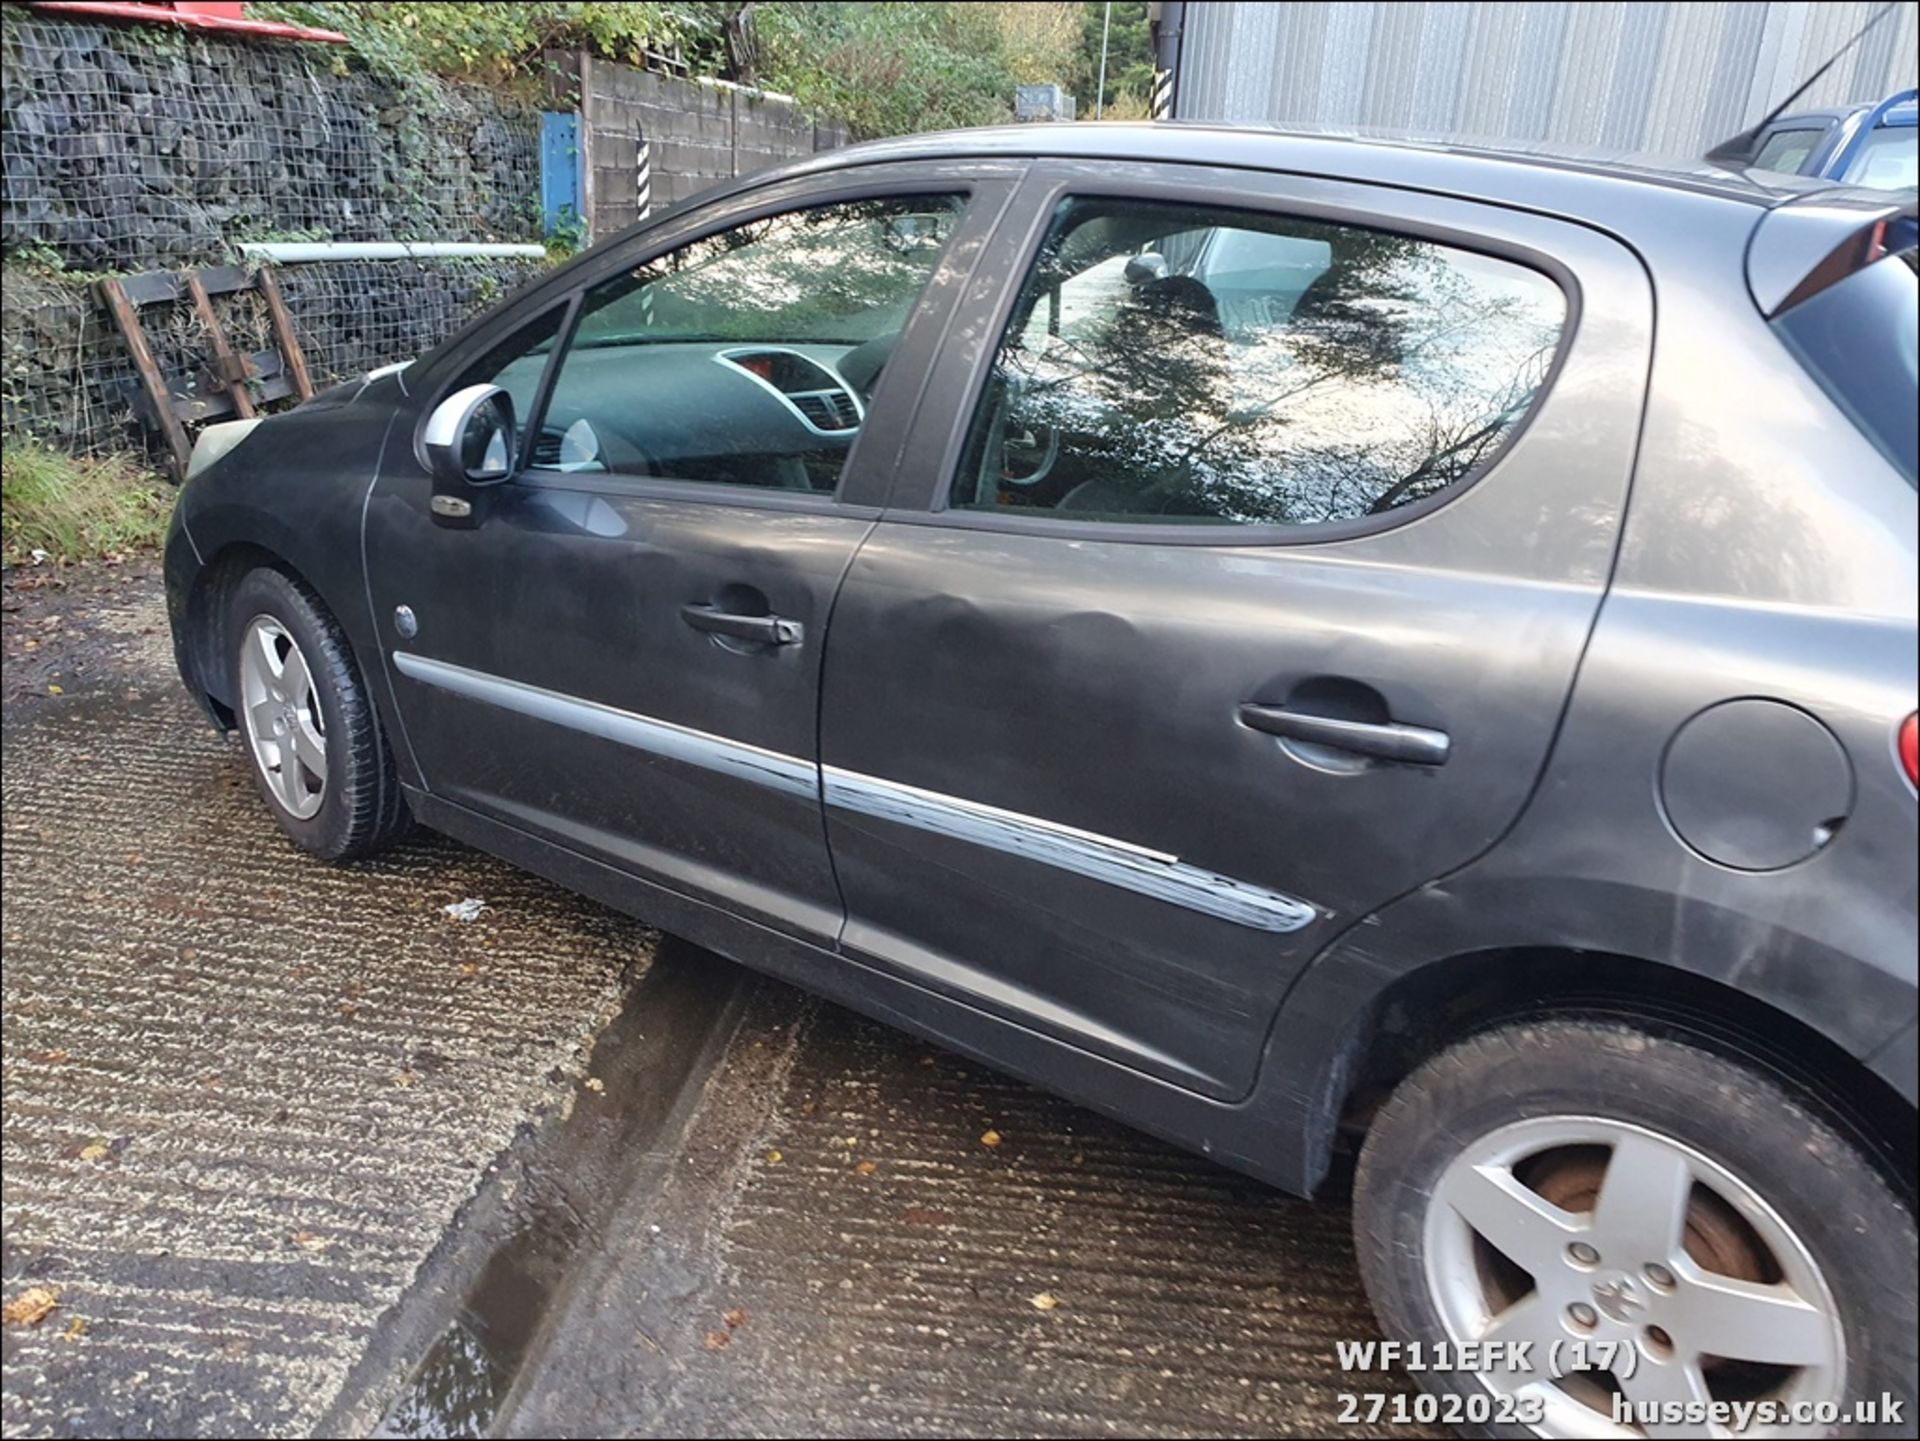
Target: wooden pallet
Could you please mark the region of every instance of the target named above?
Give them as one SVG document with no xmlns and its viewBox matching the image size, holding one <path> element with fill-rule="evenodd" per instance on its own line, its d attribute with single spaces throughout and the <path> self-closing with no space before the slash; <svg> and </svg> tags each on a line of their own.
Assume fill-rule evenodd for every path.
<svg viewBox="0 0 1920 1441">
<path fill-rule="evenodd" d="M 251 274 L 237 265 L 181 273 L 157 272 L 96 282 L 97 292 L 128 346 L 140 378 L 140 392 L 134 399 L 134 412 L 146 429 L 160 433 L 167 442 L 175 484 L 184 479 L 193 442 L 187 428 L 232 418 L 252 418 L 258 405 L 296 394 L 303 401 L 315 394 L 308 370 L 272 269 L 264 267 Z M 147 305 L 177 303 L 184 299 L 191 303 L 207 335 L 210 352 L 206 371 L 192 376 L 170 377 L 162 373 L 140 324 L 139 311 Z M 233 349 L 212 305 L 212 296 L 254 288 L 265 302 L 278 348 L 243 355 Z"/>
</svg>

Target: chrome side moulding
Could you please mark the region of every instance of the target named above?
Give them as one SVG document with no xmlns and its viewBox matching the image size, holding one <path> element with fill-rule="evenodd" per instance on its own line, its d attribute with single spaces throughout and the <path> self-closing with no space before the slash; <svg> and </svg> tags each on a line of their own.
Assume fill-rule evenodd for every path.
<svg viewBox="0 0 1920 1441">
<path fill-rule="evenodd" d="M 1319 918 L 1317 908 L 1296 898 L 1187 864 L 1173 855 L 1046 820 L 811 761 L 419 655 L 395 651 L 394 666 L 407 677 L 479 701 L 657 755 L 761 785 L 792 796 L 823 799 L 826 805 L 1016 855 L 1250 928 L 1279 933 L 1297 931 Z"/>
</svg>

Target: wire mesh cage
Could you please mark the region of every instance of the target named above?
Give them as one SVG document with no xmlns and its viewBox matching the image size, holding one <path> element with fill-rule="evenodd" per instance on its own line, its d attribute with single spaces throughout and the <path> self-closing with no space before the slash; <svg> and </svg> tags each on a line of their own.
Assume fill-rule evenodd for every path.
<svg viewBox="0 0 1920 1441">
<path fill-rule="evenodd" d="M 64 276 L 10 270 L 0 305 L 0 419 L 8 436 L 30 436 L 71 454 L 92 455 L 143 449 L 159 458 L 158 437 L 140 422 L 141 392 L 134 362 L 88 283 Z M 321 387 L 422 353 L 545 267 L 533 258 L 471 259 L 319 262 L 279 270 L 280 288 L 315 385 Z M 184 301 L 142 307 L 141 326 L 161 372 L 213 394 L 208 337 L 191 304 Z M 274 349 L 267 307 L 256 291 L 243 289 L 211 297 L 214 310 L 235 351 L 246 356 Z"/>
<path fill-rule="evenodd" d="M 404 82 L 346 66 L 339 55 L 303 46 L 178 34 L 150 27 L 77 23 L 8 6 L 0 33 L 5 62 L 0 147 L 0 243 L 7 251 L 44 247 L 71 268 L 120 271 L 212 262 L 227 257 L 237 241 L 289 234 L 335 239 L 531 239 L 539 236 L 539 114 L 484 90 L 419 78 Z"/>
<path fill-rule="evenodd" d="M 526 240 L 540 237 L 539 113 L 484 90 L 421 78 L 399 81 L 350 65 L 334 50 L 71 19 L 9 5 L 1 16 L 0 247 L 6 254 L 4 301 L 0 303 L 0 404 L 6 429 L 84 456 L 154 446 L 136 367 L 90 282 L 101 276 L 210 266 L 237 259 L 239 242 L 273 238 L 353 240 Z M 316 386 L 422 353 L 544 265 L 540 259 L 478 259 L 320 262 L 280 270 L 281 291 Z M 190 303 L 143 306 L 139 319 L 163 375 L 211 393 L 209 336 Z M 274 349 L 263 299 L 249 288 L 214 296 L 213 308 L 236 351 L 252 355 Z"/>
</svg>

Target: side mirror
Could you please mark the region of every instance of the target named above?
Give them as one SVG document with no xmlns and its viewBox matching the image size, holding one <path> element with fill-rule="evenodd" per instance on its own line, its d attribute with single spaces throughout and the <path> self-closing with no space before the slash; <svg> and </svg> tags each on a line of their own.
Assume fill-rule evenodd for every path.
<svg viewBox="0 0 1920 1441">
<path fill-rule="evenodd" d="M 1124 279 L 1129 285 L 1137 286 L 1166 278 L 1170 272 L 1167 260 L 1158 252 L 1146 252 L 1129 258 L 1124 268 Z"/>
<path fill-rule="evenodd" d="M 516 454 L 516 436 L 511 396 L 497 385 L 481 384 L 464 388 L 446 397 L 430 414 L 421 436 L 425 462 L 438 484 L 455 488 L 496 484 L 511 478 Z"/>
</svg>

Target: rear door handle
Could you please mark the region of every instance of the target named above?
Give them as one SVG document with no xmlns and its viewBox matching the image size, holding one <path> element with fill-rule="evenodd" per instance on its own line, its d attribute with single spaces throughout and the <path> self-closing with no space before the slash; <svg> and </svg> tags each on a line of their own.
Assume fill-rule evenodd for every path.
<svg viewBox="0 0 1920 1441">
<path fill-rule="evenodd" d="M 800 622 L 773 615 L 749 615 L 721 611 L 704 604 L 686 604 L 681 607 L 681 616 L 686 623 L 698 630 L 731 638 L 773 645 L 798 644 L 804 639 L 804 628 Z"/>
<path fill-rule="evenodd" d="M 1361 722 L 1249 703 L 1241 705 L 1237 714 L 1244 725 L 1269 734 L 1408 764 L 1441 766 L 1449 759 L 1451 741 L 1447 732 L 1408 724 Z"/>
</svg>

